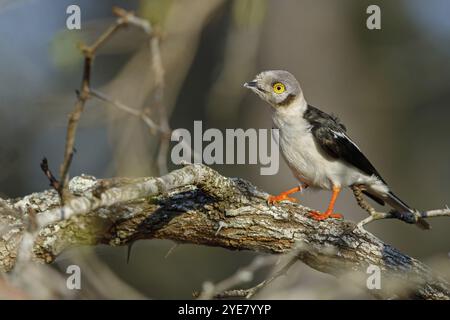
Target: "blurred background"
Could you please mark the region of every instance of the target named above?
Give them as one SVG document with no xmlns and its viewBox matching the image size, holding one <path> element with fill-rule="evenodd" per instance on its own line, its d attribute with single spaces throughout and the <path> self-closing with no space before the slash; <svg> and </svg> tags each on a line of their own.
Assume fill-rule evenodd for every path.
<svg viewBox="0 0 450 320">
<path fill-rule="evenodd" d="M 83 60 L 77 44 L 91 43 L 115 20 L 110 9 L 115 5 L 131 10 L 160 28 L 163 34 L 161 52 L 165 72 L 164 107 L 168 115 L 171 128 L 186 128 L 192 132 L 194 120 L 203 120 L 203 128 L 271 128 L 268 106 L 241 86 L 261 70 L 284 69 L 294 74 L 300 82 L 310 104 L 338 115 L 349 129 L 349 135 L 355 140 L 399 196 L 412 206 L 421 209 L 443 208 L 450 200 L 450 2 L 445 0 L 362 1 L 304 0 L 159 0 L 111 1 L 16 0 L 0 2 L 0 197 L 17 197 L 48 188 L 48 182 L 38 166 L 42 158 L 46 156 L 56 173 L 63 158 L 67 117 L 76 101 L 75 91 L 80 85 Z M 173 243 L 168 241 L 139 241 L 134 246 L 130 263 L 126 264 L 126 248 L 97 247 L 73 249 L 62 255 L 52 267 L 59 271 L 76 261 L 86 273 L 80 298 L 191 298 L 193 291 L 200 290 L 204 281 L 219 281 L 252 261 L 254 253 L 180 244 L 166 257 Z M 76 152 L 70 172 L 71 176 L 85 173 L 98 177 L 159 175 L 165 166 L 158 165 L 157 156 L 159 141 L 140 120 L 94 99 L 89 100 L 81 119 L 76 141 Z M 150 66 L 151 56 L 144 36 L 140 30 L 129 27 L 118 32 L 97 55 L 92 75 L 92 87 L 133 108 L 148 110 L 157 119 L 154 100 L 155 81 Z M 370 224 L 367 229 L 405 253 L 421 259 L 450 279 L 450 218 L 435 218 L 430 220 L 433 229 L 427 232 L 398 221 L 381 221 Z M 298 263 L 286 277 L 281 278 L 260 294 L 260 298 L 314 299 L 319 298 L 367 298 L 366 294 L 348 287 L 343 282 Z M 275 194 L 297 184 L 283 162 L 277 176 L 259 176 L 259 165 L 214 166 L 224 175 L 244 177 L 268 192 Z M 348 220 L 359 221 L 367 215 L 357 205 L 351 193 L 347 191 L 338 201 L 337 208 Z M 305 191 L 300 197 L 302 204 L 318 209 L 325 209 L 330 193 Z M 81 9 L 81 30 L 66 30 L 66 7 L 76 3 Z M 366 9 L 372 3 L 381 7 L 381 30 L 368 30 Z M 270 268 L 257 273 L 254 282 L 262 280 Z M 168 170 L 174 169 L 169 157 Z"/>
</svg>

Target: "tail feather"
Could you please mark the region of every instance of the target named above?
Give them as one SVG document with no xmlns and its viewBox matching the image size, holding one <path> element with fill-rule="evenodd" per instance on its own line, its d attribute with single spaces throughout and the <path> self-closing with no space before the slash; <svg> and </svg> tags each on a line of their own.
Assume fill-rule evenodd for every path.
<svg viewBox="0 0 450 320">
<path fill-rule="evenodd" d="M 430 225 L 426 221 L 426 220 L 421 217 L 417 211 L 413 209 L 400 199 L 394 194 L 394 193 L 390 192 L 386 194 L 385 202 L 389 205 L 394 209 L 391 213 L 397 216 L 403 220 L 410 223 L 414 223 L 420 228 L 425 230 L 430 229 Z"/>
<path fill-rule="evenodd" d="M 364 194 L 379 204 L 383 206 L 385 205 L 385 204 L 384 200 L 380 197 L 374 194 L 373 194 L 366 190 L 362 190 L 363 195 Z"/>
</svg>

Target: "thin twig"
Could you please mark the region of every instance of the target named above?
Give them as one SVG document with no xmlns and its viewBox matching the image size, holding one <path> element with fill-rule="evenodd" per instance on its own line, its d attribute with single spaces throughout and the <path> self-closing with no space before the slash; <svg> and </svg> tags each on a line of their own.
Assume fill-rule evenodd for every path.
<svg viewBox="0 0 450 320">
<path fill-rule="evenodd" d="M 359 222 L 357 226 L 361 228 L 365 225 L 371 222 L 382 219 L 399 219 L 405 222 L 410 223 L 409 221 L 402 219 L 402 217 L 390 212 L 382 212 L 374 211 L 370 216 Z M 448 208 L 444 208 L 442 209 L 437 209 L 422 211 L 417 211 L 417 214 L 422 218 L 432 218 L 437 217 L 450 216 L 450 209 Z"/>
<path fill-rule="evenodd" d="M 149 35 L 153 34 L 153 30 L 151 24 L 146 20 L 140 18 L 135 15 L 134 12 L 126 10 L 116 6 L 112 7 L 113 14 L 121 18 L 120 22 L 124 24 L 127 24 L 132 25 L 143 30 L 143 31 Z"/>
<path fill-rule="evenodd" d="M 165 135 L 167 143 L 168 143 L 171 137 L 178 141 L 185 148 L 190 151 L 194 158 L 198 158 L 198 152 L 192 149 L 191 145 L 187 143 L 184 139 L 180 139 L 180 137 L 177 131 L 171 131 L 170 128 L 163 129 L 160 125 L 156 124 L 147 114 L 145 111 L 141 111 L 130 107 L 115 99 L 109 97 L 103 93 L 95 89 L 91 89 L 90 93 L 92 98 L 93 97 L 105 102 L 109 105 L 128 113 L 133 116 L 140 118 L 149 128 L 152 134 L 160 133 L 161 137 Z"/>
<path fill-rule="evenodd" d="M 81 50 L 84 57 L 84 63 L 81 87 L 81 90 L 77 92 L 77 101 L 74 108 L 69 117 L 66 136 L 66 143 L 64 153 L 64 159 L 60 169 L 60 181 L 58 193 L 62 195 L 61 201 L 63 206 L 66 196 L 66 187 L 69 169 L 72 161 L 74 150 L 75 138 L 78 125 L 81 115 L 85 107 L 86 102 L 90 96 L 90 86 L 92 66 L 96 54 L 99 49 L 121 28 L 128 25 L 133 25 L 141 29 L 146 33 L 150 35 L 152 30 L 148 21 L 136 17 L 133 13 L 117 7 L 113 7 L 113 12 L 118 18 L 113 25 L 103 32 L 91 46 L 81 45 Z"/>
<path fill-rule="evenodd" d="M 109 98 L 108 96 L 97 90 L 91 88 L 91 96 L 108 103 L 108 104 L 139 118 L 141 118 L 144 123 L 148 126 L 152 134 L 163 131 L 161 127 L 156 124 L 145 112 L 130 107 L 124 104 L 117 100 Z M 170 132 L 163 132 L 167 134 L 170 134 Z"/>
<path fill-rule="evenodd" d="M 281 269 L 276 272 L 271 276 L 257 285 L 253 287 L 246 289 L 229 290 L 215 295 L 215 298 L 221 299 L 222 298 L 233 298 L 240 297 L 248 299 L 252 298 L 253 296 L 264 288 L 279 277 L 285 275 L 292 266 L 298 261 L 298 256 L 290 257 L 290 260 Z"/>
<path fill-rule="evenodd" d="M 422 218 L 427 218 L 436 217 L 449 216 L 450 214 L 450 208 L 447 207 L 443 209 L 431 210 L 420 212 Z"/>
<path fill-rule="evenodd" d="M 160 174 L 165 174 L 168 172 L 167 165 L 167 157 L 169 145 L 170 134 L 165 134 L 171 131 L 167 115 L 166 110 L 163 104 L 164 100 L 165 74 L 160 51 L 160 41 L 161 37 L 159 35 L 151 38 L 150 41 L 151 59 L 152 57 L 151 65 L 155 79 L 154 100 L 154 107 L 157 109 L 159 117 L 159 125 L 162 129 L 159 141 L 159 149 L 157 159 L 158 168 Z"/>
<path fill-rule="evenodd" d="M 230 288 L 234 287 L 243 283 L 253 280 L 255 272 L 265 267 L 273 264 L 275 257 L 271 256 L 258 256 L 247 266 L 239 270 L 231 276 L 223 280 L 216 284 L 209 282 L 205 282 L 203 285 L 203 291 L 199 294 L 198 299 L 210 299 L 216 297 Z"/>
<path fill-rule="evenodd" d="M 53 174 L 49 168 L 48 164 L 48 160 L 44 157 L 42 161 L 41 162 L 40 166 L 42 170 L 47 177 L 50 183 L 49 185 L 54 189 L 59 192 L 60 188 L 60 184 L 58 180 L 55 178 Z"/>
</svg>

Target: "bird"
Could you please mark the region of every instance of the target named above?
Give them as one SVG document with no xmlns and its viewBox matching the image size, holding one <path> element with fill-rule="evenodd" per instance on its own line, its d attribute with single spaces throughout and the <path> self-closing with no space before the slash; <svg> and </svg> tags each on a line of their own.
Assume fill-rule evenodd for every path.
<svg viewBox="0 0 450 320">
<path fill-rule="evenodd" d="M 270 70 L 259 73 L 254 80 L 244 83 L 244 87 L 249 89 L 270 105 L 273 127 L 272 133 L 276 135 L 275 139 L 278 143 L 283 157 L 294 176 L 299 182 L 298 186 L 274 196 L 270 195 L 267 199 L 268 204 L 273 205 L 281 201 L 296 201 L 290 195 L 308 188 L 331 190 L 332 194 L 327 208 L 323 213 L 312 209 L 309 214 L 311 218 L 320 221 L 331 218 L 344 218 L 341 214 L 334 212 L 335 203 L 342 189 L 348 187 L 358 186 L 365 195 L 382 205 L 388 204 L 393 210 L 394 217 L 407 217 L 406 221 L 417 224 L 421 229 L 430 229 L 429 224 L 421 217 L 419 212 L 409 206 L 393 193 L 386 182 L 357 145 L 348 135 L 346 126 L 335 115 L 326 113 L 307 103 L 301 87 L 297 80 L 290 72 L 282 70 Z"/>
</svg>

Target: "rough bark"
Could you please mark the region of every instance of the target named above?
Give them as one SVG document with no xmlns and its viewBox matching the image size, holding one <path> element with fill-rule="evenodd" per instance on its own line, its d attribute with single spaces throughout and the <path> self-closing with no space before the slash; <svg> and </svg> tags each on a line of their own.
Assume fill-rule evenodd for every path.
<svg viewBox="0 0 450 320">
<path fill-rule="evenodd" d="M 357 228 L 353 223 L 343 220 L 330 219 L 319 222 L 308 217 L 309 208 L 294 203 L 282 203 L 276 206 L 268 206 L 265 201 L 267 194 L 246 181 L 238 178 L 226 178 L 204 165 L 190 165 L 159 178 L 128 179 L 118 178 L 101 181 L 87 175 L 73 178 L 68 186 L 74 197 L 65 206 L 65 221 L 54 220 L 58 212 L 59 198 L 57 193 L 53 190 L 32 194 L 20 199 L 1 200 L 0 205 L 0 235 L 0 270 L 7 271 L 13 268 L 26 221 L 34 221 L 40 228 L 33 245 L 33 256 L 36 261 L 50 263 L 63 251 L 72 246 L 105 244 L 113 246 L 127 245 L 138 239 L 168 239 L 178 242 L 222 247 L 232 250 L 248 250 L 273 254 L 295 253 L 299 259 L 314 269 L 340 277 L 346 277 L 358 286 L 366 288 L 368 265 L 378 266 L 381 271 L 381 289 L 367 290 L 378 298 L 450 299 L 449 283 L 419 261 L 400 252 L 368 232 Z M 30 212 L 37 216 L 31 220 Z"/>
</svg>

